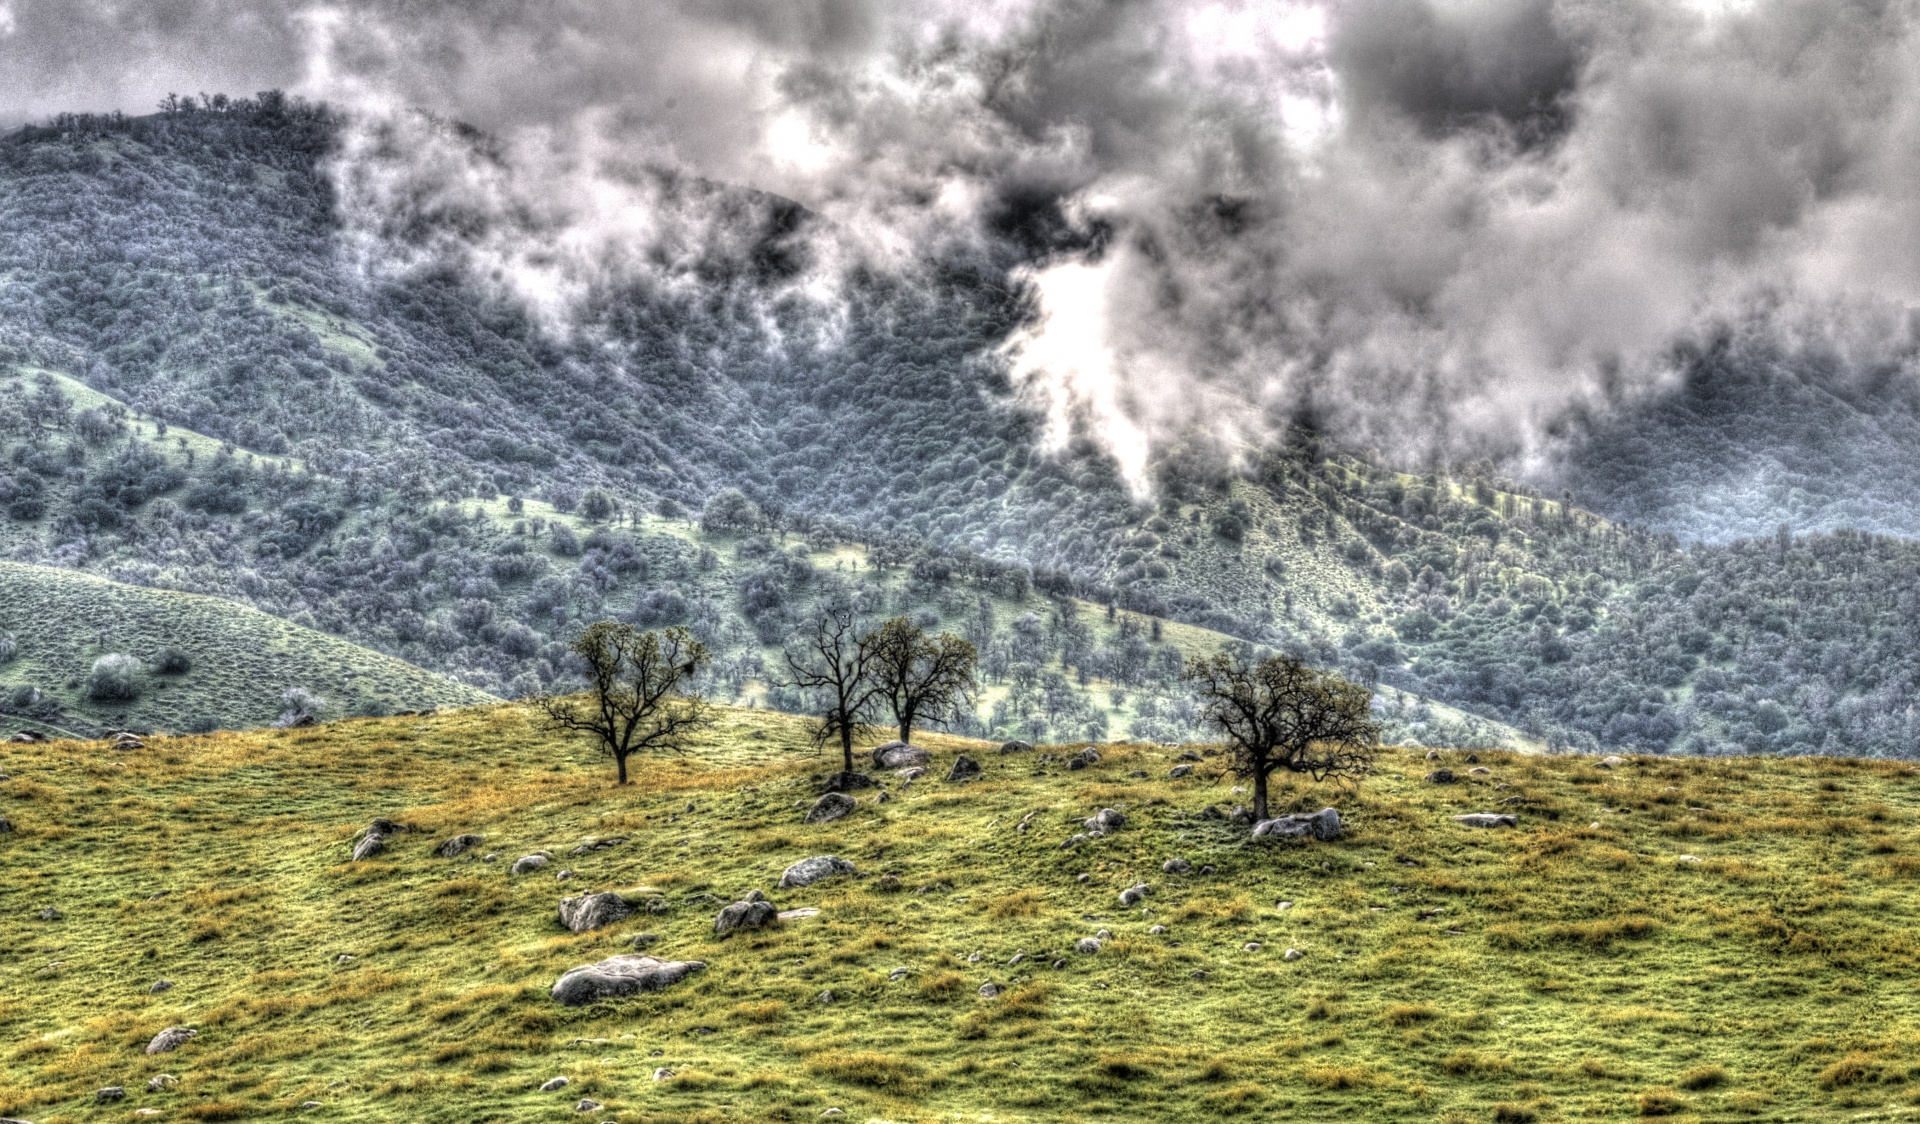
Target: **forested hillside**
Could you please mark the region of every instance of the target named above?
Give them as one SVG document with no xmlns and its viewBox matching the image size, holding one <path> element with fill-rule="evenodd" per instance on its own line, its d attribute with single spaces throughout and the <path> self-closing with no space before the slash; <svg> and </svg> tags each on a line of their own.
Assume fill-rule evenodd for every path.
<svg viewBox="0 0 1920 1124">
<path fill-rule="evenodd" d="M 1182 656 L 1233 641 L 1288 649 L 1399 690 L 1388 703 L 1401 738 L 1478 742 L 1533 737 L 1555 746 L 1705 752 L 1912 753 L 1913 615 L 1920 547 L 1850 531 L 1690 547 L 1500 479 L 1486 464 L 1414 475 L 1330 446 L 1304 428 L 1235 470 L 1178 448 L 1160 458 L 1156 497 L 1136 503 L 1091 443 L 1054 458 L 1034 450 L 1038 422 L 1011 395 L 998 346 L 1027 311 L 989 262 L 959 266 L 916 286 L 874 276 L 847 287 L 836 318 L 780 287 L 810 216 L 783 201 L 694 182 L 672 185 L 734 207 L 749 250 L 688 265 L 688 284 L 622 287 L 592 309 L 596 331 L 563 339 L 450 269 L 368 274 L 353 267 L 323 168 L 334 127 L 322 110 L 270 97 L 140 119 L 65 119 L 0 142 L 0 555 L 146 586 L 226 597 L 507 696 L 571 683 L 565 640 L 593 618 L 690 625 L 721 654 L 706 688 L 735 700 L 801 708 L 776 675 L 780 640 L 826 596 L 969 636 L 983 652 L 983 694 L 956 728 L 1000 737 L 1177 739 L 1198 734 L 1178 673 Z M 1619 465 L 1659 461 L 1658 447 L 1594 445 L 1591 474 L 1607 510 L 1660 520 L 1676 503 Z M 34 686 L 24 663 L 0 671 L 9 687 Z M 1677 422 L 1648 441 L 1691 440 Z"/>
</svg>

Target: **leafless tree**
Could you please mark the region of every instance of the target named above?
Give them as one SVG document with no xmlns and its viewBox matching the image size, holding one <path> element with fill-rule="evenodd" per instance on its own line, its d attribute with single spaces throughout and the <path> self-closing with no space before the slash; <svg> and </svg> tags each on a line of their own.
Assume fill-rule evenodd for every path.
<svg viewBox="0 0 1920 1124">
<path fill-rule="evenodd" d="M 1185 674 L 1199 697 L 1204 718 L 1227 735 L 1237 774 L 1253 780 L 1253 813 L 1258 819 L 1268 819 L 1268 776 L 1278 770 L 1311 775 L 1316 781 L 1332 777 L 1355 778 L 1369 773 L 1381 730 L 1370 716 L 1371 691 L 1282 654 L 1255 663 L 1223 653 L 1191 661 Z"/>
<path fill-rule="evenodd" d="M 600 751 L 616 761 L 619 785 L 629 784 L 627 759 L 636 752 L 682 750 L 687 736 L 711 722 L 706 702 L 690 690 L 695 675 L 709 661 L 709 650 L 685 628 L 676 627 L 660 632 L 640 632 L 629 624 L 602 621 L 586 628 L 571 646 L 587 665 L 590 687 L 588 698 L 543 696 L 535 700 L 551 729 L 592 734 Z"/>
</svg>

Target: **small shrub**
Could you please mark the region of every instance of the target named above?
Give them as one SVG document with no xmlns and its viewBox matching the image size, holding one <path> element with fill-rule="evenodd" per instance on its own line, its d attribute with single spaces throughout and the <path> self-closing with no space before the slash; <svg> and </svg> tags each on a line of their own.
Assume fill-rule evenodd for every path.
<svg viewBox="0 0 1920 1124">
<path fill-rule="evenodd" d="M 964 988 L 965 980 L 958 972 L 946 971 L 927 976 L 919 985 L 919 992 L 923 997 L 934 1000 L 944 1000 L 952 998 Z"/>
<path fill-rule="evenodd" d="M 814 1073 L 833 1079 L 874 1088 L 890 1088 L 910 1084 L 921 1072 L 921 1067 L 911 1060 L 870 1050 L 830 1050 L 812 1055 L 807 1061 L 807 1068 Z"/>
<path fill-rule="evenodd" d="M 1673 1115 L 1686 1109 L 1686 1101 L 1676 1091 L 1665 1089 L 1655 1089 L 1643 1092 L 1637 1097 L 1639 1114 L 1644 1117 L 1653 1117 Z"/>
<path fill-rule="evenodd" d="M 0 632 L 0 665 L 10 662 L 18 655 L 18 644 L 16 636 L 10 632 Z"/>
<path fill-rule="evenodd" d="M 172 645 L 166 645 L 159 649 L 154 658 L 153 665 L 156 673 L 164 675 L 179 675 L 187 673 L 192 667 L 192 660 L 188 653 Z"/>
<path fill-rule="evenodd" d="M 1531 1124 L 1538 1118 L 1535 1110 L 1525 1105 L 1511 1102 L 1501 1102 L 1495 1104 L 1492 1118 L 1495 1124 Z"/>
<path fill-rule="evenodd" d="M 1436 1017 L 1438 1012 L 1430 1006 L 1422 1004 L 1401 1004 L 1387 1008 L 1382 1015 L 1383 1020 L 1390 1026 L 1407 1027 L 1419 1022 L 1430 1020 Z"/>
<path fill-rule="evenodd" d="M 1822 1070 L 1818 1078 L 1821 1087 L 1828 1090 L 1875 1080 L 1879 1077 L 1879 1064 L 1873 1056 L 1864 1052 L 1856 1051 L 1847 1054 Z"/>
<path fill-rule="evenodd" d="M 1720 1086 L 1728 1080 L 1728 1074 L 1724 1067 L 1716 1065 L 1708 1065 L 1689 1070 L 1681 1076 L 1677 1082 L 1679 1088 L 1692 1091 L 1700 1091 Z"/>
<path fill-rule="evenodd" d="M 1036 891 L 1028 887 L 993 899 L 989 905 L 989 915 L 995 919 L 1035 916 L 1044 898 Z"/>
<path fill-rule="evenodd" d="M 86 682 L 87 697 L 97 701 L 127 701 L 137 699 L 140 692 L 140 663 L 131 656 L 120 653 L 111 653 L 100 657 L 94 661 Z"/>
</svg>

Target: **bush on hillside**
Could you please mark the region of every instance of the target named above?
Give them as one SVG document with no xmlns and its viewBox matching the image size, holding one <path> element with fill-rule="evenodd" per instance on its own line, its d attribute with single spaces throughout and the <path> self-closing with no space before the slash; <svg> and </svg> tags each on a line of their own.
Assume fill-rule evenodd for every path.
<svg viewBox="0 0 1920 1124">
<path fill-rule="evenodd" d="M 156 673 L 164 675 L 179 675 L 187 673 L 192 667 L 192 658 L 183 650 L 170 644 L 160 647 L 154 658 L 153 666 Z"/>
<path fill-rule="evenodd" d="M 709 533 L 753 532 L 765 526 L 765 517 L 759 506 L 738 489 L 728 488 L 715 493 L 708 502 L 701 516 L 700 527 Z"/>
<path fill-rule="evenodd" d="M 283 691 L 280 702 L 282 709 L 274 725 L 284 728 L 303 724 L 318 719 L 326 701 L 305 688 L 293 687 Z"/>
<path fill-rule="evenodd" d="M 134 657 L 120 653 L 111 653 L 95 659 L 86 682 L 86 693 L 89 698 L 98 701 L 129 701 L 139 697 L 141 665 Z"/>
<path fill-rule="evenodd" d="M 18 655 L 18 644 L 16 636 L 10 632 L 0 633 L 0 665 L 10 662 Z"/>
</svg>

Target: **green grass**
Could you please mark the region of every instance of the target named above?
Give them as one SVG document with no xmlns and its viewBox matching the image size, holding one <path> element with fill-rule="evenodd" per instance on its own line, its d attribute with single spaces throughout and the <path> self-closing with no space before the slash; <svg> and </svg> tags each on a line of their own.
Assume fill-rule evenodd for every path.
<svg viewBox="0 0 1920 1124">
<path fill-rule="evenodd" d="M 0 700 L 22 686 L 36 686 L 63 706 L 64 714 L 43 722 L 0 715 L 0 731 L 31 729 L 87 735 L 114 729 L 181 731 L 202 722 L 230 729 L 267 724 L 279 713 L 281 692 L 300 686 L 324 698 L 332 715 L 467 705 L 490 701 L 489 695 L 412 665 L 223 599 L 120 584 L 66 570 L 0 561 L 0 630 L 18 636 L 18 656 L 0 667 Z M 137 699 L 97 701 L 88 697 L 86 678 L 94 660 L 106 653 L 127 653 L 145 664 Z M 156 653 L 167 644 L 187 652 L 193 664 L 185 674 L 159 674 L 151 664 Z"/>
<path fill-rule="evenodd" d="M 0 747 L 0 810 L 18 829 L 0 843 L 0 1114 L 41 1121 L 118 1120 L 149 1106 L 169 1119 L 270 1118 L 314 1098 L 333 1121 L 809 1120 L 836 1106 L 850 1119 L 1045 1121 L 1380 1120 L 1439 1121 L 1900 1119 L 1920 1105 L 1919 775 L 1909 764 L 1818 759 L 1642 759 L 1608 773 L 1590 759 L 1480 752 L 1491 774 L 1431 787 L 1423 754 L 1388 750 L 1379 774 L 1350 793 L 1303 783 L 1278 787 L 1285 807 L 1339 806 L 1352 832 L 1334 845 L 1256 845 L 1199 810 L 1236 799 L 1211 756 L 1196 780 L 1162 781 L 1177 751 L 1120 745 L 1084 772 L 986 750 L 984 781 L 952 787 L 937 780 L 958 741 L 934 737 L 935 775 L 826 827 L 799 822 L 829 761 L 806 750 L 801 719 L 736 708 L 693 754 L 643 765 L 632 788 L 612 788 L 610 765 L 535 728 L 521 707 L 492 707 L 296 730 L 157 740 L 130 754 L 94 742 Z M 640 929 L 661 933 L 658 954 L 706 960 L 708 969 L 670 992 L 577 1010 L 555 1006 L 545 991 L 563 970 L 621 951 Z M 553 919 L 562 894 L 644 885 L 661 890 L 670 910 L 576 937 Z M 716 908 L 753 887 L 821 915 L 723 942 L 710 936 Z M 785 865 L 822 852 L 852 859 L 866 877 L 795 892 L 772 889 Z M 377 814 L 418 826 L 370 863 L 344 862 L 356 830 Z M 1131 821 L 1103 842 L 1060 851 L 1080 819 L 1104 804 L 1125 808 Z M 430 857 L 439 839 L 476 831 L 501 862 Z M 539 848 L 578 875 L 507 877 L 507 862 Z M 1517 831 L 1464 830 L 1451 814 L 1514 807 Z M 178 1054 L 146 1058 L 146 1040 L 176 1023 L 201 1030 Z M 1120 888 L 1152 882 L 1146 913 L 1117 905 Z M 1064 951 L 1103 927 L 1113 936 L 1096 957 Z M 108 1083 L 128 1088 L 128 1101 L 96 1108 L 91 1094 Z M 629 842 L 575 857 L 576 843 L 613 834 Z M 161 1071 L 181 1078 L 173 1092 L 144 1091 Z M 589 1118 L 570 1111 L 582 1095 L 608 1106 Z M 574 1079 L 563 1094 L 536 1091 L 556 1074 Z M 1177 854 L 1197 873 L 1160 873 Z"/>
</svg>

